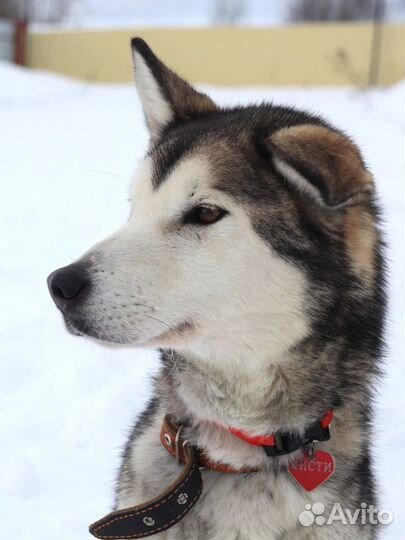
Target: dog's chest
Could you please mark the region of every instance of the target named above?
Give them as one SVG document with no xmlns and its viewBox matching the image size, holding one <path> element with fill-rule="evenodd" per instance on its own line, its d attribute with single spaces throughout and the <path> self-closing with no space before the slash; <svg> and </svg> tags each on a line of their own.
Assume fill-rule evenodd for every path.
<svg viewBox="0 0 405 540">
<path fill-rule="evenodd" d="M 284 530 L 293 530 L 297 524 L 297 518 L 308 501 L 308 495 L 299 491 L 289 478 L 284 475 L 275 476 L 272 472 L 260 473 L 254 473 L 250 475 L 219 475 L 210 471 L 203 471 L 204 487 L 203 494 L 193 509 L 185 519 L 167 533 L 167 540 L 224 540 L 222 531 L 227 531 L 227 540 L 276 540 Z"/>
</svg>

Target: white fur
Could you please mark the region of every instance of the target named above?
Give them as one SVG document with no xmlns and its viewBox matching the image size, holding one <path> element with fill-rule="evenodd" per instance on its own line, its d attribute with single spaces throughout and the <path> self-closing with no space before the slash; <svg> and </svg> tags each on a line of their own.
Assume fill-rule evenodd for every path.
<svg viewBox="0 0 405 540">
<path fill-rule="evenodd" d="M 163 127 L 169 123 L 173 117 L 173 113 L 168 103 L 165 99 L 160 89 L 156 80 L 153 76 L 150 69 L 143 58 L 138 52 L 134 51 L 133 55 L 134 60 L 136 83 L 138 91 L 145 115 L 152 137 L 157 136 Z"/>
<path fill-rule="evenodd" d="M 300 173 L 292 166 L 277 156 L 274 156 L 273 161 L 274 165 L 287 181 L 294 185 L 303 194 L 309 197 L 322 207 L 326 207 L 330 209 L 337 210 L 343 207 L 351 204 L 355 196 L 351 197 L 336 205 L 330 205 L 326 203 L 318 189 L 312 184 Z"/>
<path fill-rule="evenodd" d="M 302 175 L 293 167 L 287 163 L 277 156 L 274 155 L 273 162 L 276 168 L 284 177 L 288 181 L 293 184 L 298 188 L 300 192 L 312 198 L 316 202 L 322 206 L 325 206 L 325 203 L 318 189 L 315 187 Z"/>
<path fill-rule="evenodd" d="M 258 373 L 271 350 L 273 363 L 281 361 L 284 352 L 307 334 L 303 302 L 306 286 L 304 274 L 277 255 L 254 231 L 244 208 L 227 195 L 211 187 L 212 179 L 208 164 L 202 156 L 197 155 L 181 161 L 157 190 L 152 187 L 150 161 L 142 162 L 134 188 L 132 213 L 128 223 L 114 235 L 98 245 L 87 254 L 96 270 L 93 300 L 89 302 L 87 315 L 95 321 L 104 339 L 145 346 L 176 348 L 186 350 L 200 361 L 208 362 L 227 369 Z M 229 215 L 214 225 L 201 227 L 182 225 L 181 218 L 186 210 L 201 203 L 218 205 L 228 210 Z M 185 322 L 191 323 L 195 326 L 180 333 L 170 331 Z M 106 312 L 100 310 L 101 305 L 110 306 Z"/>
</svg>

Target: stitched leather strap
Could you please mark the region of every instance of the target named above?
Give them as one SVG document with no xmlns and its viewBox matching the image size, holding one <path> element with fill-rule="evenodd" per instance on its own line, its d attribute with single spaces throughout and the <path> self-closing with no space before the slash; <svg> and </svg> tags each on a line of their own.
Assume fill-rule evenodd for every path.
<svg viewBox="0 0 405 540">
<path fill-rule="evenodd" d="M 236 469 L 229 465 L 213 461 L 199 449 L 194 449 L 182 439 L 182 426 L 176 425 L 167 415 L 162 425 L 160 436 L 161 443 L 171 455 L 177 458 L 178 462 L 184 464 L 181 474 L 164 492 L 155 498 L 139 505 L 113 512 L 89 526 L 90 533 L 97 538 L 104 539 L 133 539 L 146 537 L 168 529 L 177 523 L 190 511 L 201 495 L 203 484 L 200 468 L 208 468 L 218 472 L 239 474 L 257 472 L 258 469 L 247 467 Z M 305 444 L 309 441 L 320 440 L 326 440 L 330 439 L 329 426 L 334 415 L 330 410 L 322 419 L 308 428 L 305 433 L 305 440 L 301 438 L 294 439 L 288 434 L 278 433 L 274 434 L 275 446 L 262 446 L 268 455 L 274 455 L 287 453 Z M 237 432 L 236 435 L 242 438 L 241 433 Z M 253 444 L 257 444 L 256 438 Z"/>
<path fill-rule="evenodd" d="M 140 505 L 113 512 L 92 524 L 89 528 L 90 533 L 97 538 L 106 539 L 133 539 L 146 537 L 163 531 L 173 526 L 188 513 L 200 497 L 203 485 L 203 481 L 193 449 L 188 444 L 182 445 L 182 454 L 185 464 L 179 477 L 159 496 Z"/>
<path fill-rule="evenodd" d="M 162 444 L 171 455 L 177 458 L 179 462 L 184 463 L 186 462 L 185 449 L 181 435 L 181 431 L 182 427 L 174 423 L 169 416 L 165 416 L 160 433 L 160 439 Z M 236 468 L 225 463 L 213 461 L 203 452 L 198 449 L 194 449 L 199 467 L 212 470 L 223 473 L 242 474 L 257 472 L 258 468 L 246 467 Z"/>
</svg>

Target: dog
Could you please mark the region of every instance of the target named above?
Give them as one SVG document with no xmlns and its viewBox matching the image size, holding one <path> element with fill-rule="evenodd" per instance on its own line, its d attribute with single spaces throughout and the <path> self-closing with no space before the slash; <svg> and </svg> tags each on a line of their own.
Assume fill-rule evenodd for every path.
<svg viewBox="0 0 405 540">
<path fill-rule="evenodd" d="M 171 540 L 369 540 L 377 538 L 379 528 L 373 522 L 302 524 L 298 516 L 316 502 L 329 512 L 336 503 L 352 511 L 377 504 L 372 458 L 372 401 L 381 368 L 385 308 L 384 249 L 373 179 L 356 144 L 321 117 L 292 108 L 267 104 L 223 109 L 168 68 L 140 37 L 132 39 L 136 83 L 150 135 L 150 145 L 135 177 L 130 218 L 120 230 L 96 245 L 74 263 L 52 273 L 48 279 L 49 290 L 70 331 L 104 342 L 160 349 L 161 370 L 154 383 L 153 398 L 136 423 L 126 445 L 117 482 L 115 509 L 108 522 L 110 527 L 129 516 L 141 516 L 143 530 L 119 529 L 104 537 L 101 525 L 92 532 L 102 538 L 137 538 L 155 534 L 155 538 Z M 193 474 L 204 482 L 191 507 L 187 506 L 188 493 L 175 492 L 174 485 L 184 462 L 194 453 Z M 335 473 L 308 491 L 302 484 L 315 478 L 305 470 L 303 483 L 297 472 L 313 462 L 313 453 L 329 457 Z M 147 514 L 170 499 L 187 508 L 168 523 Z M 161 431 L 167 417 L 175 427 L 176 441 Z M 149 498 L 159 503 L 142 506 Z M 169 496 L 159 496 L 168 487 Z M 165 522 L 156 528 L 156 518 Z M 327 427 L 321 422 L 329 414 Z"/>
</svg>

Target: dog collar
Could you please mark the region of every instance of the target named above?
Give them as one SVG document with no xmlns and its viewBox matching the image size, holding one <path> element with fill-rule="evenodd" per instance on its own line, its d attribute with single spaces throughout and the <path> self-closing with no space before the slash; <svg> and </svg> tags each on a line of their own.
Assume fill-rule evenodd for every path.
<svg viewBox="0 0 405 540">
<path fill-rule="evenodd" d="M 160 495 L 142 504 L 112 512 L 91 525 L 88 531 L 97 538 L 111 540 L 114 539 L 136 539 L 159 533 L 172 527 L 188 513 L 200 497 L 203 486 L 202 478 L 194 451 L 189 444 L 182 445 L 184 454 L 185 464 L 176 480 Z"/>
<path fill-rule="evenodd" d="M 174 482 L 159 496 L 142 504 L 110 513 L 90 526 L 88 531 L 97 538 L 110 540 L 123 538 L 134 539 L 150 536 L 171 528 L 187 514 L 199 499 L 203 488 L 203 482 L 200 469 L 205 468 L 224 473 L 235 473 L 239 474 L 257 472 L 258 469 L 246 467 L 237 469 L 232 466 L 210 460 L 208 456 L 199 449 L 194 448 L 182 438 L 182 426 L 173 422 L 167 415 L 163 421 L 160 437 L 161 443 L 168 452 L 177 459 L 179 464 L 184 464 L 180 474 Z M 316 441 L 325 441 L 330 438 L 329 427 L 333 418 L 333 411 L 328 411 L 321 419 L 307 428 L 302 436 L 286 432 L 276 432 L 268 436 L 253 436 L 243 431 L 229 428 L 230 432 L 237 437 L 254 446 L 262 446 L 268 456 L 274 456 L 287 454 Z"/>
<path fill-rule="evenodd" d="M 330 434 L 329 427 L 333 419 L 333 411 L 329 410 L 322 418 L 309 426 L 301 436 L 297 434 L 288 432 L 276 432 L 268 436 L 253 436 L 244 431 L 229 427 L 229 431 L 234 435 L 248 443 L 255 446 L 261 446 L 268 456 L 284 455 L 292 452 L 312 442 L 319 441 L 323 442 L 330 439 Z"/>
<path fill-rule="evenodd" d="M 333 419 L 333 411 L 329 410 L 322 418 L 309 426 L 302 435 L 295 433 L 278 431 L 270 435 L 260 436 L 251 435 L 247 432 L 231 427 L 227 429 L 235 436 L 249 444 L 262 447 L 269 457 L 284 455 L 295 451 L 313 442 L 318 441 L 323 442 L 330 439 L 330 432 L 329 427 Z M 163 422 L 160 435 L 160 439 L 162 444 L 170 454 L 177 458 L 178 462 L 185 463 L 185 459 L 181 440 L 181 435 L 182 427 L 173 422 L 169 416 L 166 416 Z M 211 460 L 204 452 L 197 448 L 195 450 L 199 466 L 219 472 L 232 473 L 242 473 L 257 472 L 257 469 L 248 468 L 236 469 L 229 465 Z"/>
</svg>

